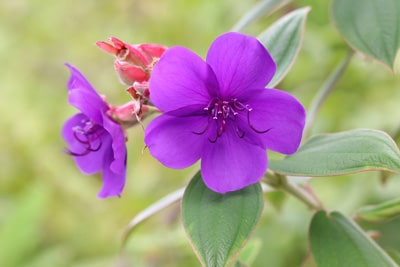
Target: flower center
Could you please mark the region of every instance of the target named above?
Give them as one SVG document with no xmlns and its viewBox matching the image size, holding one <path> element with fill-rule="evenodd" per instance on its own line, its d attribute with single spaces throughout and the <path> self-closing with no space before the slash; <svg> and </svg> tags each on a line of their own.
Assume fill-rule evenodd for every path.
<svg viewBox="0 0 400 267">
<path fill-rule="evenodd" d="M 85 156 L 91 152 L 95 152 L 100 150 L 102 146 L 101 136 L 106 132 L 103 127 L 88 119 L 81 120 L 81 124 L 76 126 L 72 128 L 74 138 L 82 145 L 83 149 L 81 152 L 72 151 L 68 149 L 66 152 L 73 156 Z"/>
<path fill-rule="evenodd" d="M 211 123 L 215 123 L 215 136 L 207 138 L 210 142 L 215 143 L 220 136 L 226 131 L 228 121 L 234 124 L 234 128 L 236 133 L 239 138 L 243 138 L 247 130 L 240 127 L 238 123 L 238 115 L 244 112 L 246 113 L 246 118 L 247 124 L 251 130 L 257 133 L 262 134 L 267 132 L 271 129 L 263 130 L 259 130 L 255 128 L 252 124 L 250 120 L 250 114 L 253 109 L 247 104 L 242 103 L 236 98 L 225 100 L 215 97 L 208 104 L 204 109 L 208 116 L 208 121 L 206 127 L 202 131 L 198 132 L 192 132 L 195 134 L 201 135 L 205 133 L 209 128 Z"/>
</svg>

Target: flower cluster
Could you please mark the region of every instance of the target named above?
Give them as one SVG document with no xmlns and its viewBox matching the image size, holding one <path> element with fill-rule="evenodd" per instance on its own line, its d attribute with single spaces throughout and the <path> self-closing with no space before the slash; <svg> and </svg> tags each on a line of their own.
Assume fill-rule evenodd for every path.
<svg viewBox="0 0 400 267">
<path fill-rule="evenodd" d="M 152 44 L 130 45 L 115 38 L 109 40 L 113 43 L 97 42 L 100 48 L 116 56 L 114 66 L 121 81 L 130 86 L 128 90 L 135 101 L 119 107 L 112 107 L 105 102 L 79 72 L 69 65 L 72 75 L 68 84 L 70 104 L 76 107 L 82 112 L 69 119 L 63 129 L 63 135 L 70 147 L 68 151 L 74 158 L 78 166 L 84 173 L 91 174 L 99 171 L 103 172 L 103 189 L 98 196 L 103 197 L 119 195 L 125 183 L 126 163 L 126 154 L 124 130 L 139 121 L 138 117 L 152 109 L 163 113 L 150 122 L 146 128 L 144 141 L 151 154 L 167 167 L 178 169 L 186 168 L 201 159 L 201 174 L 206 185 L 215 192 L 224 193 L 241 189 L 257 182 L 262 178 L 268 166 L 266 149 L 286 154 L 295 153 L 300 143 L 305 120 L 305 110 L 298 100 L 284 91 L 265 87 L 275 74 L 276 67 L 271 55 L 256 38 L 238 33 L 227 33 L 218 37 L 210 47 L 205 61 L 186 48 L 177 46 L 167 49 L 163 46 Z M 132 119 L 133 113 L 137 119 Z"/>
<path fill-rule="evenodd" d="M 111 44 L 101 41 L 96 43 L 98 47 L 107 52 L 114 55 L 116 59 L 114 63 L 114 67 L 121 82 L 127 85 L 129 85 L 128 92 L 130 92 L 134 99 L 143 98 L 148 98 L 149 96 L 148 81 L 151 75 L 153 67 L 162 55 L 167 49 L 167 47 L 157 44 L 151 44 L 149 43 L 132 45 L 124 42 L 114 37 L 108 39 L 113 43 Z"/>
<path fill-rule="evenodd" d="M 103 42 L 96 42 L 100 48 L 116 56 L 114 66 L 120 80 L 129 85 L 128 91 L 134 100 L 120 106 L 112 106 L 106 102 L 105 98 L 101 97 L 79 71 L 71 65 L 67 65 L 71 72 L 71 76 L 67 86 L 69 91 L 69 103 L 82 112 L 68 119 L 62 130 L 62 136 L 70 147 L 65 151 L 73 157 L 79 169 L 84 173 L 90 175 L 102 171 L 103 181 L 103 187 L 98 196 L 102 198 L 116 196 L 120 196 L 125 184 L 126 176 L 126 162 L 127 156 L 125 142 L 125 130 L 136 125 L 144 118 L 152 113 L 147 103 L 149 95 L 148 88 L 148 81 L 154 64 L 165 51 L 167 47 L 155 44 L 130 45 L 115 38 L 110 38 L 113 45 Z"/>
</svg>

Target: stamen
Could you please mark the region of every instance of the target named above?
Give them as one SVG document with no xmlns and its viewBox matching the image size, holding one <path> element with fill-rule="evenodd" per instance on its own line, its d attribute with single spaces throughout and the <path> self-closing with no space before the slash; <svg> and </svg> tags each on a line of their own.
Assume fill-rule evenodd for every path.
<svg viewBox="0 0 400 267">
<path fill-rule="evenodd" d="M 64 148 L 64 153 L 65 153 L 71 156 L 84 156 L 90 153 L 90 151 L 86 150 L 80 153 L 77 153 L 70 150 L 71 149 Z"/>
<path fill-rule="evenodd" d="M 261 130 L 257 129 L 253 126 L 251 122 L 250 113 L 253 109 L 247 104 L 241 102 L 235 98 L 227 100 L 223 100 L 217 97 L 213 97 L 210 101 L 207 106 L 203 110 L 208 114 L 208 120 L 207 124 L 203 130 L 199 131 L 192 131 L 194 134 L 201 135 L 206 133 L 210 128 L 211 121 L 215 121 L 215 131 L 212 137 L 208 137 L 208 139 L 211 143 L 215 143 L 223 134 L 226 130 L 228 126 L 227 123 L 233 124 L 236 134 L 240 138 L 244 138 L 246 132 L 246 128 L 239 127 L 239 123 L 240 123 L 237 119 L 240 112 L 245 111 L 247 112 L 247 123 L 249 128 L 255 132 L 261 134 L 266 133 L 272 129 Z"/>
<path fill-rule="evenodd" d="M 248 105 L 245 105 L 240 102 L 235 98 L 234 100 L 233 98 L 232 105 L 234 109 L 239 111 L 243 111 L 247 109 L 248 109 Z"/>
<path fill-rule="evenodd" d="M 63 150 L 68 154 L 72 156 L 85 156 L 91 152 L 95 152 L 100 150 L 102 146 L 102 142 L 101 137 L 105 132 L 103 128 L 89 120 L 85 120 L 81 122 L 85 126 L 77 126 L 72 129 L 74 138 L 81 144 L 82 144 L 83 150 L 82 152 L 75 152 L 69 149 Z"/>
<path fill-rule="evenodd" d="M 216 138 L 212 140 L 213 139 L 208 138 L 209 142 L 214 143 L 216 143 L 217 139 L 217 136 Z"/>
<path fill-rule="evenodd" d="M 216 121 L 217 137 L 221 137 L 226 128 L 226 121 L 224 120 L 221 121 L 220 126 L 217 119 Z"/>
<path fill-rule="evenodd" d="M 236 130 L 236 133 L 238 137 L 242 139 L 245 135 L 245 131 L 241 130 L 238 126 L 235 130 Z"/>
<path fill-rule="evenodd" d="M 273 128 L 271 128 L 264 130 L 259 130 L 257 129 L 251 124 L 250 119 L 250 113 L 252 110 L 253 109 L 248 109 L 247 116 L 247 121 L 250 128 L 257 133 L 261 134 L 266 133 L 272 129 Z"/>
<path fill-rule="evenodd" d="M 84 140 L 79 137 L 78 134 L 85 135 L 86 139 L 87 137 L 83 131 L 81 131 L 81 128 L 76 128 L 78 129 L 73 129 L 73 135 L 74 137 L 79 143 L 84 144 L 89 144 L 89 140 Z"/>
<path fill-rule="evenodd" d="M 201 135 L 203 134 L 208 130 L 210 122 L 210 118 L 209 116 L 206 127 L 202 130 L 198 132 L 197 131 L 193 131 L 191 132 L 197 135 Z"/>
<path fill-rule="evenodd" d="M 102 146 L 102 143 L 100 138 L 96 133 L 96 138 L 90 141 L 98 141 L 97 147 L 93 148 L 92 146 L 94 142 L 89 143 L 88 149 L 92 152 L 95 152 L 100 150 Z"/>
</svg>

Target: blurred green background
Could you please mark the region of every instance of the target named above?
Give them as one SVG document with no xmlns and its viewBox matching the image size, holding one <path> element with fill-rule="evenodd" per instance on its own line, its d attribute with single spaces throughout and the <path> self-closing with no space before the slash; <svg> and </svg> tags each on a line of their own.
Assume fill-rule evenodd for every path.
<svg viewBox="0 0 400 267">
<path fill-rule="evenodd" d="M 69 74 L 63 63 L 68 62 L 79 68 L 89 81 L 116 106 L 130 100 L 113 72 L 113 58 L 98 49 L 94 42 L 114 36 L 130 43 L 153 42 L 170 46 L 183 45 L 204 56 L 209 45 L 216 36 L 230 29 L 234 24 L 256 1 L 214 0 L 90 0 L 84 1 L 14 0 L 0 2 L 0 56 L 2 63 L 0 69 L 0 147 L 0 267 L 74 266 L 79 267 L 116 266 L 199 266 L 198 262 L 189 245 L 180 222 L 179 205 L 169 208 L 153 217 L 134 232 L 123 255 L 119 253 L 119 244 L 123 229 L 133 216 L 161 197 L 185 185 L 196 167 L 181 171 L 165 169 L 143 149 L 143 131 L 139 127 L 129 132 L 128 180 L 122 197 L 102 200 L 95 197 L 101 185 L 100 176 L 87 177 L 81 174 L 70 157 L 62 152 L 65 145 L 59 134 L 64 121 L 77 111 L 67 104 L 66 82 Z M 333 132 L 361 127 L 379 129 L 392 132 L 399 126 L 400 79 L 381 64 L 357 55 L 318 117 L 313 132 Z M 329 1 L 299 0 L 269 18 L 265 18 L 247 28 L 246 33 L 257 35 L 279 16 L 295 8 L 308 5 L 312 7 L 304 37 L 304 43 L 298 60 L 289 74 L 279 87 L 296 95 L 307 107 L 323 81 L 346 54 L 346 46 L 329 21 Z M 259 253 L 252 266 L 300 266 L 308 251 L 307 230 L 311 215 L 304 205 L 279 193 L 267 194 L 265 212 L 250 242 L 261 244 Z M 314 179 L 311 184 L 327 207 L 351 214 L 361 205 L 375 203 L 398 196 L 400 191 L 399 176 L 393 175 L 383 187 L 377 173 L 364 173 L 350 176 Z M 386 248 L 400 248 L 400 241 L 396 238 L 400 224 L 395 220 L 385 224 L 368 226 L 382 229 L 381 244 Z"/>
</svg>

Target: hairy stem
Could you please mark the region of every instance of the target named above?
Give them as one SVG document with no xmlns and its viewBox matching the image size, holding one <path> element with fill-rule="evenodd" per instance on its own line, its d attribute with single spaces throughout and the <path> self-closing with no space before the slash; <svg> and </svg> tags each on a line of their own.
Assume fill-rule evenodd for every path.
<svg viewBox="0 0 400 267">
<path fill-rule="evenodd" d="M 352 50 L 349 50 L 346 56 L 340 63 L 328 78 L 319 90 L 316 96 L 315 96 L 307 113 L 307 117 L 306 124 L 304 131 L 304 135 L 305 137 L 309 136 L 312 127 L 316 118 L 318 112 L 322 105 L 333 90 L 337 82 L 342 76 L 348 65 L 354 53 Z"/>
<path fill-rule="evenodd" d="M 289 181 L 286 176 L 275 173 L 271 171 L 268 171 L 265 176 L 263 180 L 265 182 L 270 186 L 284 191 L 288 193 L 296 198 L 302 202 L 308 207 L 313 210 L 319 210 L 324 209 L 322 203 L 314 197 L 311 193 L 300 186 L 299 185 Z"/>
<path fill-rule="evenodd" d="M 153 106 L 149 105 L 144 105 L 142 106 L 148 109 L 148 110 L 151 114 L 156 113 L 162 113 L 159 109 Z"/>
</svg>

